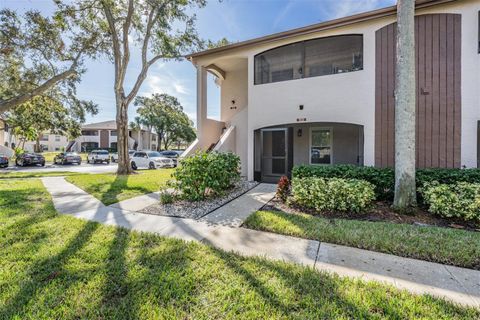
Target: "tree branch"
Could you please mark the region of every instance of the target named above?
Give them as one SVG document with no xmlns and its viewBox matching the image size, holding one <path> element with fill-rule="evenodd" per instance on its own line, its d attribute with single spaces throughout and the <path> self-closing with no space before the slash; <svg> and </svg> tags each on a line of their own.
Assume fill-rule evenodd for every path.
<svg viewBox="0 0 480 320">
<path fill-rule="evenodd" d="M 121 53 L 119 39 L 115 24 L 114 18 L 108 3 L 104 0 L 102 0 L 102 4 L 112 37 L 113 47 L 114 51 L 115 69 L 115 90 L 122 90 L 122 84 L 123 83 L 119 82 L 121 70 L 122 70 Z"/>
<path fill-rule="evenodd" d="M 122 67 L 120 71 L 119 78 L 119 83 L 123 83 L 125 78 L 130 56 L 128 36 L 132 18 L 133 12 L 133 0 L 129 0 L 128 6 L 128 10 L 125 22 L 123 26 L 123 52 Z"/>
<path fill-rule="evenodd" d="M 29 92 L 19 95 L 9 99 L 0 101 L 0 113 L 3 113 L 16 106 L 20 104 L 24 103 L 28 101 L 34 97 L 43 93 L 51 88 L 61 81 L 66 79 L 76 74 L 77 72 L 76 67 L 77 67 L 84 50 L 83 49 L 77 53 L 70 68 L 61 73 L 54 76 L 37 87 Z"/>
</svg>

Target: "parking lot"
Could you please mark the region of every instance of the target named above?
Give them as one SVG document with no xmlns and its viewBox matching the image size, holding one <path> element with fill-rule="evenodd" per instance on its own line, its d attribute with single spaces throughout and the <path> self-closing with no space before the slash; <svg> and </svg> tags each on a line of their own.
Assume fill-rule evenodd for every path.
<svg viewBox="0 0 480 320">
<path fill-rule="evenodd" d="M 115 172 L 117 169 L 117 163 L 104 164 L 106 163 L 96 164 L 88 164 L 83 162 L 79 165 L 75 164 L 68 164 L 64 165 L 47 163 L 44 167 L 39 166 L 35 166 L 19 167 L 14 165 L 3 169 L 0 169 L 0 173 L 13 172 L 33 172 L 38 171 L 45 172 L 68 171 L 68 172 L 89 173 L 102 173 Z"/>
</svg>

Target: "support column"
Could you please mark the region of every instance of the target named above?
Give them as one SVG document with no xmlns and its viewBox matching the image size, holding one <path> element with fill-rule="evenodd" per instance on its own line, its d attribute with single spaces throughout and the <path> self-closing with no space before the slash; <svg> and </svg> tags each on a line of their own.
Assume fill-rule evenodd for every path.
<svg viewBox="0 0 480 320">
<path fill-rule="evenodd" d="M 197 113 L 196 117 L 197 127 L 197 137 L 200 142 L 202 137 L 203 126 L 207 117 L 207 74 L 206 70 L 204 66 L 197 65 Z"/>
</svg>

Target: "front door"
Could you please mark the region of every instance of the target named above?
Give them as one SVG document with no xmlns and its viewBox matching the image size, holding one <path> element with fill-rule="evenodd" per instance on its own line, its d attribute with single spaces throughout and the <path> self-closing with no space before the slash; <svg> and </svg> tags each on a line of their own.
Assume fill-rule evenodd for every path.
<svg viewBox="0 0 480 320">
<path fill-rule="evenodd" d="M 277 182 L 280 177 L 288 173 L 288 128 L 277 128 L 273 129 L 261 129 L 261 180 L 265 182 Z"/>
</svg>

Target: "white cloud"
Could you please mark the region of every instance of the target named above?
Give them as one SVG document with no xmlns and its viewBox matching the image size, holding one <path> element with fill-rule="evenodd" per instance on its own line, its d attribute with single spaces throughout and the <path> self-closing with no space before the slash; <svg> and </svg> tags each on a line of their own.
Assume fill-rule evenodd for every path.
<svg viewBox="0 0 480 320">
<path fill-rule="evenodd" d="M 177 77 L 165 72 L 160 75 L 155 75 L 153 74 L 149 75 L 145 81 L 145 88 L 144 92 L 148 94 L 160 93 L 164 93 L 178 97 L 184 95 L 189 95 L 189 91 L 184 81 Z"/>
</svg>

